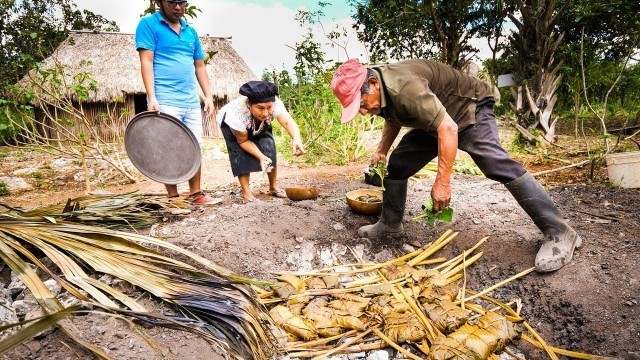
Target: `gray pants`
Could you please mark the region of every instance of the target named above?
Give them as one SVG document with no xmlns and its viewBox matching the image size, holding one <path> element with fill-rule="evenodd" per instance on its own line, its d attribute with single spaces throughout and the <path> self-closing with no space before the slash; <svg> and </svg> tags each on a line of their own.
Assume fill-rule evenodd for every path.
<svg viewBox="0 0 640 360">
<path fill-rule="evenodd" d="M 501 146 L 492 104 L 478 106 L 476 113 L 476 123 L 458 133 L 458 147 L 469 154 L 487 178 L 497 181 L 503 184 L 510 182 L 521 177 L 526 171 L 522 165 L 511 158 L 509 153 Z M 395 180 L 407 179 L 416 173 L 438 155 L 438 141 L 436 136 L 419 129 L 412 129 L 402 138 L 398 146 L 390 156 L 388 167 L 388 178 Z"/>
</svg>

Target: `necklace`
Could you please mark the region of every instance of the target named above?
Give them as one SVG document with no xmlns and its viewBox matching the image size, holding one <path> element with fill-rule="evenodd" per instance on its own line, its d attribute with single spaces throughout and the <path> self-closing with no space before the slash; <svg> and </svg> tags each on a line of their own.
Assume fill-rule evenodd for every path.
<svg viewBox="0 0 640 360">
<path fill-rule="evenodd" d="M 256 131 L 255 126 L 255 119 L 252 118 L 251 121 L 251 126 L 252 132 L 254 136 L 259 134 L 263 131 L 264 127 L 265 121 L 261 121 L 260 124 L 260 125 Z"/>
</svg>

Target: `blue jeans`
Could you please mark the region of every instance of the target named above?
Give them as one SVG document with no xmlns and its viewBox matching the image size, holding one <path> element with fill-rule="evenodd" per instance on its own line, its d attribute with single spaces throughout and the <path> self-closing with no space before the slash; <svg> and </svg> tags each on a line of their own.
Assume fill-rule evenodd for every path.
<svg viewBox="0 0 640 360">
<path fill-rule="evenodd" d="M 202 112 L 200 107 L 194 108 L 182 108 L 166 105 L 159 105 L 160 112 L 168 114 L 175 117 L 181 121 L 185 125 L 186 125 L 196 138 L 199 144 L 201 149 L 203 145 L 202 137 L 203 138 Z"/>
</svg>

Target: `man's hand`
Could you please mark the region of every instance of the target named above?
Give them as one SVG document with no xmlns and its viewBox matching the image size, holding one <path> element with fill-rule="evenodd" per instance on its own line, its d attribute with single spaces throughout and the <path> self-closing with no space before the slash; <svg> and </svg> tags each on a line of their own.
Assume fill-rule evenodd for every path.
<svg viewBox="0 0 640 360">
<path fill-rule="evenodd" d="M 435 212 L 443 210 L 449 206 L 451 197 L 451 188 L 449 182 L 440 181 L 439 182 L 437 178 L 432 188 L 431 195 L 433 202 L 433 211 Z"/>
<path fill-rule="evenodd" d="M 304 145 L 302 143 L 300 139 L 294 139 L 292 143 L 293 153 L 294 156 L 299 156 L 305 153 Z"/>
<path fill-rule="evenodd" d="M 214 107 L 212 99 L 205 99 L 204 102 L 204 110 L 207 117 L 208 118 L 210 119 L 213 114 L 214 108 Z"/>
<path fill-rule="evenodd" d="M 160 112 L 159 108 L 159 104 L 158 100 L 154 97 L 152 97 L 148 99 L 147 110 L 150 111 Z"/>
<path fill-rule="evenodd" d="M 387 154 L 378 152 L 374 154 L 371 161 L 371 165 L 376 166 L 380 162 L 384 162 L 382 163 L 387 164 Z"/>
</svg>

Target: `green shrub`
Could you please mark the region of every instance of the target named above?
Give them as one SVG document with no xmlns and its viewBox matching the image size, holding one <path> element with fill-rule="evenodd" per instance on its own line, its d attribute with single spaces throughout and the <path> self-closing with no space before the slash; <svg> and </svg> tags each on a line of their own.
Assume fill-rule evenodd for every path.
<svg viewBox="0 0 640 360">
<path fill-rule="evenodd" d="M 8 186 L 6 183 L 7 182 L 0 182 L 0 196 L 2 196 L 9 195 L 10 193 Z"/>
<path fill-rule="evenodd" d="M 359 160 L 369 155 L 376 142 L 370 142 L 372 134 L 380 128 L 383 121 L 379 118 L 372 121 L 370 117 L 363 117 L 359 116 L 349 124 L 342 124 L 339 119 L 341 107 L 331 90 L 329 80 L 332 72 L 321 73 L 298 83 L 294 83 L 287 71 L 277 72 L 265 73 L 264 79 L 276 83 L 280 91 L 280 97 L 299 127 L 306 152 L 303 158 L 306 163 L 324 163 L 340 165 Z M 291 158 L 291 139 L 287 131 L 274 121 L 274 135 L 279 152 L 286 158 Z"/>
</svg>

